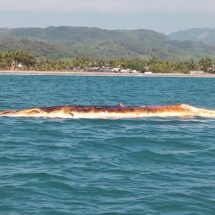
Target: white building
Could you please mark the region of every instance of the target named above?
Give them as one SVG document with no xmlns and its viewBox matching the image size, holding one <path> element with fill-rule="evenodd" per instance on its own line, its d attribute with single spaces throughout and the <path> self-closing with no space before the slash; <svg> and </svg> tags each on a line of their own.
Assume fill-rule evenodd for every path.
<svg viewBox="0 0 215 215">
<path fill-rule="evenodd" d="M 195 70 L 197 71 L 190 71 L 190 74 L 196 75 L 195 74 L 197 75 L 200 74 L 204 74 L 204 71 L 200 70 L 201 71 Z"/>
</svg>

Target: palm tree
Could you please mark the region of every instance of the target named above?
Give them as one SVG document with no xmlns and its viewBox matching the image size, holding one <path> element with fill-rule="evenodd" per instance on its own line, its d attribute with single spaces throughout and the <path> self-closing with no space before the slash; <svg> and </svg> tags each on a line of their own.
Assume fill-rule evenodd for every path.
<svg viewBox="0 0 215 215">
<path fill-rule="evenodd" d="M 208 72 L 209 68 L 212 67 L 213 63 L 212 59 L 208 57 L 206 58 L 202 58 L 199 62 L 198 64 L 200 68 L 201 69 L 206 72 Z"/>
</svg>

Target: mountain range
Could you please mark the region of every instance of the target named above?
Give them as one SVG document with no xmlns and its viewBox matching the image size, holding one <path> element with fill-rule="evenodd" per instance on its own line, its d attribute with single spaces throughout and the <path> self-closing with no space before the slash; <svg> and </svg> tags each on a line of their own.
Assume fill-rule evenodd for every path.
<svg viewBox="0 0 215 215">
<path fill-rule="evenodd" d="M 101 58 L 111 59 L 118 58 L 148 58 L 154 56 L 161 59 L 176 60 L 184 60 L 194 58 L 200 58 L 208 56 L 214 58 L 215 54 L 215 40 L 213 36 L 215 33 L 215 29 L 193 29 L 186 31 L 182 31 L 167 35 L 150 30 L 108 30 L 96 28 L 82 27 L 75 27 L 62 26 L 58 27 L 36 28 L 0 28 L 0 51 L 17 50 L 24 50 L 32 52 L 36 56 L 52 58 L 80 57 Z"/>
<path fill-rule="evenodd" d="M 190 41 L 203 42 L 203 43 L 211 46 L 215 46 L 215 28 L 192 28 L 194 29 L 190 29 L 182 31 L 175 32 L 169 35 L 168 35 L 170 39 L 181 41 Z"/>
</svg>

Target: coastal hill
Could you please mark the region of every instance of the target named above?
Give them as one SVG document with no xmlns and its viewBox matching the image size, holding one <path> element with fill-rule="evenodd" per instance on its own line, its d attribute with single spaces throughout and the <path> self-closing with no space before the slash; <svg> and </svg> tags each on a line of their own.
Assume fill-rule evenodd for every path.
<svg viewBox="0 0 215 215">
<path fill-rule="evenodd" d="M 12 29 L 8 28 L 0 28 L 0 51 L 14 50 L 24 50 L 29 51 L 35 55 L 52 58 L 73 57 L 80 57 L 103 58 L 109 59 L 118 58 L 148 58 L 154 56 L 161 59 L 176 60 L 184 60 L 192 58 L 197 58 L 197 59 L 208 56 L 213 57 L 215 56 L 215 47 L 196 41 L 177 41 L 170 38 L 164 34 L 149 30 L 106 30 L 97 28 L 79 27 L 72 27 L 63 26 L 59 27 L 35 28 L 16 28 Z"/>
<path fill-rule="evenodd" d="M 173 33 L 168 36 L 171 39 L 181 41 L 187 41 L 187 40 L 191 41 L 202 42 L 208 45 L 213 46 L 215 47 L 215 28 L 192 28 L 194 29 L 190 29 L 182 31 L 178 31 Z"/>
</svg>

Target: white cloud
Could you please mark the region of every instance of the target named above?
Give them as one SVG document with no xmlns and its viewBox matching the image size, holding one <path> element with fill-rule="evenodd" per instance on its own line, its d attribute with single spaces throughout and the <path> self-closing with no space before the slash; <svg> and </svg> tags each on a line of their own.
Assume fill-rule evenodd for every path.
<svg viewBox="0 0 215 215">
<path fill-rule="evenodd" d="M 0 0 L 0 10 L 31 11 L 43 11 L 76 12 L 132 12 L 145 12 L 143 11 L 152 12 L 188 12 L 193 13 L 195 12 L 210 13 L 215 11 L 215 0 Z"/>
</svg>

